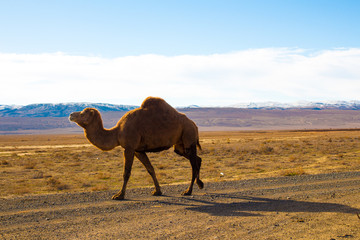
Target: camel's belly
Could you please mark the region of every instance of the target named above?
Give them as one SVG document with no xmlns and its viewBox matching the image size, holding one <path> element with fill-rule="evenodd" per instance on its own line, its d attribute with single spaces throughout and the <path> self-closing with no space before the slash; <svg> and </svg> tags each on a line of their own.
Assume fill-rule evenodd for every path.
<svg viewBox="0 0 360 240">
<path fill-rule="evenodd" d="M 175 131 L 172 129 L 173 130 L 155 132 L 145 135 L 145 134 L 141 136 L 139 144 L 137 148 L 139 151 L 146 152 L 157 152 L 169 149 L 170 148 L 174 145 L 181 141 L 181 131 Z"/>
<path fill-rule="evenodd" d="M 166 150 L 167 150 L 172 146 L 167 146 L 165 147 L 149 148 L 146 147 L 140 148 L 137 150 L 135 151 L 140 152 L 158 152 Z"/>
</svg>

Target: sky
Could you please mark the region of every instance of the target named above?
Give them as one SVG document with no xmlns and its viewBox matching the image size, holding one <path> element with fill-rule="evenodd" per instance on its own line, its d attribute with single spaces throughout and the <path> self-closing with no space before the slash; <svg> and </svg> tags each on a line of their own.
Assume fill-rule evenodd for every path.
<svg viewBox="0 0 360 240">
<path fill-rule="evenodd" d="M 23 105 L 35 103 L 96 102 L 119 104 L 139 105 L 148 96 L 162 97 L 174 106 L 226 106 L 240 103 L 273 101 L 278 102 L 353 100 L 360 100 L 360 14 L 360 1 L 310 0 L 233 0 L 169 0 L 97 1 L 93 0 L 23 1 L 0 1 L 0 104 L 13 105 Z"/>
</svg>

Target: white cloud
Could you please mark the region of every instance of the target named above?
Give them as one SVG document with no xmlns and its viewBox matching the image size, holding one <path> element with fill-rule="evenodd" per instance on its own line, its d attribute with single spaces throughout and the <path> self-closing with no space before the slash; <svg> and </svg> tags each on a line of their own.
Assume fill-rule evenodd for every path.
<svg viewBox="0 0 360 240">
<path fill-rule="evenodd" d="M 255 49 L 230 53 L 201 56 L 184 55 L 171 57 L 156 55 L 133 56 L 110 59 L 98 57 L 73 56 L 62 53 L 44 54 L 0 54 L 0 104 L 26 104 L 38 102 L 75 102 L 79 101 L 116 103 L 127 104 L 140 104 L 143 99 L 150 95 L 163 97 L 173 105 L 180 106 L 193 104 L 204 105 L 228 105 L 240 102 L 261 101 L 274 101 L 287 102 L 303 100 L 359 100 L 360 82 L 360 49 L 338 49 L 314 52 L 301 49 L 278 48 L 272 49 Z"/>
</svg>

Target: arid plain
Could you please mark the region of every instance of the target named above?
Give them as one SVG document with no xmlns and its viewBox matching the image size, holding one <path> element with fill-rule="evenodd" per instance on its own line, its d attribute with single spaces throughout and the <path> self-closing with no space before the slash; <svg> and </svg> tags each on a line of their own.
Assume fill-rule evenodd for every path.
<svg viewBox="0 0 360 240">
<path fill-rule="evenodd" d="M 359 233 L 354 230 L 360 223 L 355 213 L 360 206 L 357 200 L 360 193 L 359 187 L 352 184 L 348 185 L 344 179 L 311 180 L 311 176 L 323 176 L 318 174 L 355 174 L 349 181 L 360 181 L 360 176 L 356 175 L 360 168 L 360 129 L 342 130 L 285 131 L 200 132 L 200 140 L 203 150 L 198 152 L 203 160 L 201 175 L 205 183 L 205 190 L 194 189 L 194 197 L 181 197 L 180 192 L 186 188 L 181 184 L 189 182 L 191 175 L 191 167 L 187 160 L 175 154 L 172 150 L 149 154 L 161 186 L 165 187 L 168 198 L 175 198 L 167 204 L 156 202 L 163 198 L 150 196 L 153 183 L 146 170 L 139 161 L 135 161 L 128 187 L 130 188 L 129 199 L 123 202 L 102 200 L 104 205 L 126 206 L 130 204 L 150 204 L 154 211 L 154 206 L 170 208 L 175 200 L 192 201 L 202 205 L 208 203 L 209 197 L 221 199 L 215 207 L 228 211 L 230 207 L 238 207 L 237 211 L 241 211 L 243 206 L 248 212 L 257 211 L 257 202 L 270 201 L 271 204 L 289 204 L 289 200 L 298 205 L 297 216 L 283 210 L 268 210 L 263 206 L 262 212 L 252 213 L 248 216 L 232 215 L 227 218 L 208 220 L 213 221 L 207 232 L 200 230 L 204 225 L 197 223 L 198 230 L 192 229 L 189 236 L 184 232 L 188 223 L 171 214 L 167 216 L 162 228 L 167 228 L 163 235 L 156 237 L 148 233 L 141 236 L 162 239 L 170 237 L 183 239 L 189 237 L 197 239 L 231 238 L 240 236 L 244 239 L 292 239 L 311 239 L 306 237 L 310 232 L 319 239 L 336 239 L 360 237 Z M 48 202 L 49 196 L 62 197 L 81 193 L 100 196 L 119 190 L 121 185 L 123 162 L 123 149 L 119 147 L 109 152 L 103 152 L 90 145 L 82 134 L 70 135 L 14 135 L 0 136 L 0 196 L 4 204 L 18 201 L 22 202 L 40 195 L 39 202 Z M 46 234 L 35 229 L 29 230 L 39 220 L 35 220 L 21 224 L 17 223 L 0 226 L 1 230 L 8 230 L 5 239 L 13 239 L 28 236 L 35 238 L 45 238 Z M 266 192 L 270 188 L 281 189 L 298 184 L 287 182 L 294 178 L 310 177 L 304 185 L 325 184 L 318 195 L 310 189 L 304 191 Z M 38 212 L 47 207 L 37 203 L 33 210 L 31 206 L 26 209 L 8 209 L 3 205 L 2 219 L 16 219 L 23 211 Z M 347 209 L 334 213 L 327 208 L 317 210 L 312 204 L 319 201 L 325 204 L 341 204 L 332 206 Z M 246 183 L 259 180 L 264 182 L 252 190 L 262 188 L 261 192 L 247 193 Z M 122 237 L 114 233 L 107 235 L 99 230 L 95 235 L 79 235 L 75 238 Z M 184 225 L 181 233 L 172 231 L 169 222 L 178 222 Z M 236 205 L 234 195 L 242 193 L 240 199 L 249 203 Z M 91 204 L 80 200 L 73 203 L 80 209 Z M 147 216 L 149 209 L 136 209 L 138 216 Z M 55 238 L 74 237 L 71 233 L 61 234 L 62 229 Z M 287 221 L 292 223 L 291 227 L 287 228 L 276 221 Z M 225 187 L 220 184 L 237 183 L 240 187 Z M 134 232 L 124 238 L 140 238 Z M 268 187 L 269 183 L 277 181 L 279 185 Z M 173 206 L 177 209 L 167 210 L 177 212 L 180 205 Z M 92 218 L 84 211 L 84 219 Z M 201 222 L 201 217 L 195 215 L 194 219 Z M 181 186 L 185 188 L 176 192 L 172 192 Z M 218 232 L 220 227 L 229 233 Z M 266 236 L 260 235 L 261 231 L 268 232 Z M 346 184 L 344 188 L 336 186 L 342 183 Z M 223 200 L 224 194 L 231 194 Z M 334 185 L 326 189 L 326 184 Z M 135 194 L 145 190 L 145 194 Z M 219 221 L 219 229 L 214 222 Z M 336 218 L 342 223 L 337 225 Z M 138 220 L 139 229 L 143 228 Z M 45 231 L 56 231 L 50 228 Z M 320 225 L 321 220 L 327 221 Z M 323 232 L 328 227 L 329 232 Z M 347 193 L 344 189 L 351 189 Z M 231 218 L 233 223 L 228 223 Z M 154 229 L 148 229 L 154 233 Z"/>
<path fill-rule="evenodd" d="M 201 132 L 201 143 L 203 150 L 198 153 L 203 159 L 203 165 L 201 171 L 202 178 L 206 181 L 219 181 L 310 174 L 360 170 L 360 130 L 336 131 L 261 131 L 225 132 Z M 0 196 L 5 197 L 15 195 L 66 192 L 90 191 L 118 189 L 121 183 L 123 163 L 123 149 L 119 147 L 109 152 L 104 152 L 89 144 L 83 135 L 18 135 L 0 136 L 1 177 Z M 191 176 L 190 162 L 169 150 L 158 153 L 150 153 L 149 157 L 156 170 L 159 180 L 163 184 L 171 184 L 189 181 Z M 129 187 L 152 186 L 152 179 L 139 161 L 135 161 Z"/>
</svg>

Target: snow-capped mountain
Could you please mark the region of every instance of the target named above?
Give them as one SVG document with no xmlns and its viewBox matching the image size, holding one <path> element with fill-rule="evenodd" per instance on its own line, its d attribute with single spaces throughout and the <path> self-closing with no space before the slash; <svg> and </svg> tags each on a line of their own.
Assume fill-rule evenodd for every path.
<svg viewBox="0 0 360 240">
<path fill-rule="evenodd" d="M 67 117 L 71 112 L 80 111 L 87 107 L 97 108 L 101 112 L 118 112 L 116 111 L 125 112 L 136 108 L 139 106 L 127 105 L 120 105 L 101 103 L 60 103 L 56 104 L 33 104 L 24 106 L 8 105 L 0 105 L 0 117 Z M 312 109 L 316 110 L 327 109 L 356 110 L 360 110 L 360 101 L 343 101 L 321 102 L 309 102 L 304 101 L 300 102 L 290 103 L 268 102 L 243 103 L 227 106 L 223 106 L 218 108 L 233 108 L 256 109 Z M 179 108 L 181 109 L 201 109 L 202 107 L 195 105 L 184 107 Z"/>
<path fill-rule="evenodd" d="M 360 110 L 360 101 L 353 100 L 355 101 L 334 101 L 320 102 L 302 101 L 291 103 L 269 102 L 241 103 L 229 106 L 230 107 L 238 108 L 259 109 L 319 109 L 317 110 L 326 109 L 331 109 L 354 110 Z"/>
<path fill-rule="evenodd" d="M 355 129 L 360 128 L 360 101 L 338 101 L 334 102 L 311 102 L 283 103 L 270 102 L 238 104 L 230 106 L 207 107 L 191 106 L 178 108 L 179 111 L 184 113 L 195 122 L 203 131 L 224 130 L 295 129 Z M 14 106 L 0 105 L 0 134 L 12 134 L 67 133 L 82 132 L 82 129 L 78 127 L 75 123 L 69 121 L 68 117 L 71 112 L 80 111 L 87 107 L 93 107 L 99 109 L 103 117 L 104 128 L 112 128 L 125 113 L 137 107 L 137 106 L 107 104 L 99 103 L 60 103 L 58 104 L 33 104 L 25 106 Z"/>
<path fill-rule="evenodd" d="M 24 106 L 4 105 L 0 105 L 0 116 L 3 117 L 66 117 L 72 112 L 81 111 L 85 108 L 89 107 L 96 108 L 102 112 L 117 111 L 128 111 L 136 108 L 138 106 L 124 105 L 119 105 L 100 103 L 60 103 L 58 104 L 33 104 Z"/>
</svg>

